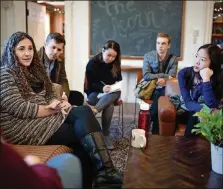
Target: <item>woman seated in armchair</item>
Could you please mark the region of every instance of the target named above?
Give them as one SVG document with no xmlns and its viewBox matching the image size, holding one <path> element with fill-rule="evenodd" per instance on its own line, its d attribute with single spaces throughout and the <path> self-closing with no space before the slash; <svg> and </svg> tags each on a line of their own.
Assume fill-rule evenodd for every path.
<svg viewBox="0 0 223 189">
<path fill-rule="evenodd" d="M 73 107 L 65 100 L 57 98 L 54 88 L 43 66 L 39 61 L 35 45 L 33 39 L 27 34 L 23 32 L 16 32 L 9 37 L 2 54 L 1 61 L 1 75 L 0 102 L 1 109 L 0 116 L 1 124 L 0 128 L 4 139 L 13 144 L 34 145 L 65 145 L 72 148 L 81 161 L 82 165 L 83 173 L 90 172 L 88 157 L 92 162 L 96 169 L 95 180 L 95 186 L 111 186 L 109 187 L 117 186 L 121 187 L 122 177 L 114 167 L 108 151 L 105 144 L 103 135 L 100 126 L 95 117 L 90 107 L 86 106 Z M 89 182 L 83 179 L 83 183 Z"/>
<path fill-rule="evenodd" d="M 210 108 L 218 108 L 220 101 L 222 97 L 221 86 L 221 51 L 219 47 L 215 45 L 211 44 L 205 44 L 199 48 L 195 56 L 195 60 L 194 65 L 190 67 L 186 67 L 179 71 L 178 75 L 178 79 L 180 91 L 182 97 L 182 101 L 187 111 L 188 118 L 185 123 L 186 125 L 185 136 L 191 136 L 191 131 L 198 122 L 200 118 L 193 116 L 195 112 L 199 112 L 202 108 L 201 104 L 205 104 Z"/>
</svg>

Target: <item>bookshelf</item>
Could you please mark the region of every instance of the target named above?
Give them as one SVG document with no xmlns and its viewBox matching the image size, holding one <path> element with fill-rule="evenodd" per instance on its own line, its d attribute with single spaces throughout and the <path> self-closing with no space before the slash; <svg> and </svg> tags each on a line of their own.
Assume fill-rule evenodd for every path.
<svg viewBox="0 0 223 189">
<path fill-rule="evenodd" d="M 219 45 L 222 49 L 223 47 L 223 1 L 219 1 L 214 3 L 213 21 L 212 34 L 212 43 L 215 44 Z"/>
</svg>

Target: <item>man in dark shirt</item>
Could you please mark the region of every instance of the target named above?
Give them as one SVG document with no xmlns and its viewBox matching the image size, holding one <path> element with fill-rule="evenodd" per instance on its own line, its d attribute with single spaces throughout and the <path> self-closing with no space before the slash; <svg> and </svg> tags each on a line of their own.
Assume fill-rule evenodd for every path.
<svg viewBox="0 0 223 189">
<path fill-rule="evenodd" d="M 69 98 L 69 102 L 73 105 L 82 105 L 84 100 L 84 96 L 80 92 L 76 91 L 70 91 L 67 77 L 65 68 L 65 64 L 63 56 L 63 53 L 66 42 L 64 38 L 64 36 L 59 33 L 50 33 L 47 37 L 44 46 L 40 48 L 39 52 L 38 53 L 40 60 L 44 65 L 49 77 L 53 83 L 55 83 L 60 84 L 63 88 L 64 93 L 65 91 L 65 95 L 63 95 L 63 98 L 68 100 Z"/>
<path fill-rule="evenodd" d="M 166 80 L 176 76 L 177 71 L 178 63 L 177 57 L 172 55 L 167 51 L 170 47 L 171 43 L 171 39 L 169 35 L 164 33 L 159 33 L 157 36 L 156 45 L 156 49 L 155 51 L 151 51 L 145 54 L 144 56 L 142 72 L 143 72 L 143 76 L 144 80 L 148 81 L 156 78 L 158 79 L 157 84 L 157 86 L 151 98 L 153 102 L 150 108 L 151 116 L 153 123 L 153 133 L 155 133 L 159 132 L 158 117 L 158 99 L 160 96 L 164 96 Z"/>
</svg>

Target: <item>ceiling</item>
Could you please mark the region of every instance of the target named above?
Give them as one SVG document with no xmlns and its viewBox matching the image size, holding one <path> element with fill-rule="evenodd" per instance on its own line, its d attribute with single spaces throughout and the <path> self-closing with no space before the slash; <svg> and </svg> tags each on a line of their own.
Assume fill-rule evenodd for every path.
<svg viewBox="0 0 223 189">
<path fill-rule="evenodd" d="M 64 6 L 64 1 L 37 1 L 37 3 L 42 3 L 51 5 L 56 6 Z"/>
</svg>

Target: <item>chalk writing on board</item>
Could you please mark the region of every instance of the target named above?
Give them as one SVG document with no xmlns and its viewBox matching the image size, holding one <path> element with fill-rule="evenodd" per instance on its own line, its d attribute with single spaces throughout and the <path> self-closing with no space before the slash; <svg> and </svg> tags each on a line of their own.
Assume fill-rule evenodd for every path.
<svg viewBox="0 0 223 189">
<path fill-rule="evenodd" d="M 126 22 L 123 20 L 118 20 L 118 18 L 114 17 L 111 18 L 112 28 L 113 29 L 109 30 L 109 31 L 111 35 L 110 37 L 112 38 L 116 38 L 117 33 L 121 36 L 125 38 L 125 37 L 129 37 L 127 35 L 127 32 L 131 32 L 132 30 L 134 33 L 134 28 L 137 27 L 139 28 L 138 33 L 141 33 L 140 29 L 141 30 L 143 30 L 145 28 L 160 28 L 160 25 L 156 23 L 155 19 L 154 14 L 152 11 L 146 12 L 144 11 L 143 13 L 139 13 L 128 18 Z M 103 29 L 102 31 L 102 35 L 105 41 L 106 39 L 107 41 L 108 37 L 106 37 L 106 30 L 108 29 Z M 144 12 L 145 18 L 143 23 L 143 21 L 142 16 Z M 131 35 L 131 34 L 132 33 L 128 34 Z"/>
<path fill-rule="evenodd" d="M 126 4 L 126 6 L 118 1 L 97 1 L 98 5 L 100 8 L 104 8 L 106 11 L 107 15 L 111 16 L 114 15 L 118 15 L 120 13 L 132 12 L 136 10 L 134 7 L 134 3 L 136 2 L 132 1 L 128 1 Z"/>
<path fill-rule="evenodd" d="M 93 20 L 92 24 L 92 28 L 93 38 L 94 38 L 98 37 L 96 35 L 99 33 L 97 32 L 99 28 L 99 25 L 100 19 L 96 19 L 94 20 Z"/>
<path fill-rule="evenodd" d="M 169 4 L 171 4 L 171 1 L 159 1 L 158 4 L 159 4 L 159 8 L 163 11 L 166 12 L 166 10 Z"/>
<path fill-rule="evenodd" d="M 180 55 L 181 43 L 182 14 L 183 8 L 183 1 L 111 1 L 91 1 L 91 27 L 90 40 L 91 44 L 90 49 L 91 54 L 96 54 L 97 45 L 101 43 L 101 46 L 108 40 L 112 39 L 117 41 L 120 45 L 122 50 L 122 55 L 125 56 L 129 55 L 132 56 L 142 56 L 150 50 L 155 50 L 156 38 L 157 34 L 160 32 L 168 33 L 172 38 L 172 40 L 175 45 L 171 45 L 171 51 L 178 56 Z"/>
</svg>

